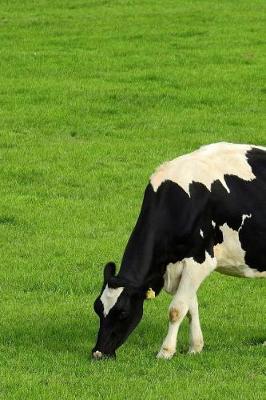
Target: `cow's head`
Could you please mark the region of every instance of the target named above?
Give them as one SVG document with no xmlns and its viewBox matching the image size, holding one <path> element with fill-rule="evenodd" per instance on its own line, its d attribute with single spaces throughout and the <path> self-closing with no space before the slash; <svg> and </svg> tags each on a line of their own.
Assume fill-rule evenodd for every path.
<svg viewBox="0 0 266 400">
<path fill-rule="evenodd" d="M 102 290 L 99 297 L 98 296 L 94 304 L 94 311 L 98 314 L 100 321 L 100 326 L 96 345 L 92 351 L 93 358 L 98 359 L 109 357 L 115 357 L 115 352 L 118 347 L 121 346 L 142 318 L 143 312 L 143 304 L 145 296 L 142 291 L 129 286 L 126 282 L 121 282 L 115 275 L 115 263 L 109 263 L 105 266 L 104 273 L 104 282 Z"/>
</svg>

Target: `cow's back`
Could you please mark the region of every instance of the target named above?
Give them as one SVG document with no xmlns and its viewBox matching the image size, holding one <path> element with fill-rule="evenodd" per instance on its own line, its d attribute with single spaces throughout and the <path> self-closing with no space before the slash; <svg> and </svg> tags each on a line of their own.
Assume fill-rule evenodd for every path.
<svg viewBox="0 0 266 400">
<path fill-rule="evenodd" d="M 170 181 L 174 183 L 190 197 L 196 182 L 203 184 L 209 191 L 208 215 L 212 215 L 208 228 L 202 227 L 201 234 L 211 234 L 206 229 L 212 230 L 214 241 L 214 248 L 220 270 L 225 266 L 223 272 L 241 276 L 249 276 L 266 271 L 266 248 L 265 244 L 266 232 L 266 148 L 250 145 L 223 143 L 218 143 L 202 147 L 194 152 L 177 158 L 160 166 L 151 177 L 151 183 L 156 192 L 163 182 Z M 244 267 L 249 266 L 251 271 Z M 231 267 L 235 267 L 235 272 Z"/>
<path fill-rule="evenodd" d="M 177 183 L 183 190 L 189 194 L 189 187 L 192 182 L 198 182 L 203 183 L 210 191 L 212 185 L 216 180 L 220 181 L 227 191 L 229 191 L 226 181 L 226 176 L 235 175 L 246 181 L 253 181 L 256 177 L 247 158 L 248 152 L 253 152 L 252 159 L 254 165 L 260 163 L 260 167 L 264 169 L 265 180 L 266 178 L 266 148 L 242 144 L 218 143 L 204 146 L 194 152 L 184 155 L 165 163 L 158 167 L 152 176 L 150 180 L 155 192 L 164 181 L 169 180 Z"/>
</svg>

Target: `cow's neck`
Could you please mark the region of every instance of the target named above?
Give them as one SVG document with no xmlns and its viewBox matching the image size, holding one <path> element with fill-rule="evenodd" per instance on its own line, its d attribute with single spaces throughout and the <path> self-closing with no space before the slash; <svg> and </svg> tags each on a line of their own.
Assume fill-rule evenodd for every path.
<svg viewBox="0 0 266 400">
<path fill-rule="evenodd" d="M 158 223 L 156 223 L 157 208 L 158 198 L 156 201 L 156 194 L 151 185 L 148 185 L 146 189 L 140 214 L 137 222 L 126 247 L 118 277 L 127 282 L 131 285 L 139 288 L 144 287 L 153 287 L 153 285 L 162 285 L 163 281 L 163 277 L 167 262 L 162 256 L 164 245 L 161 250 L 158 247 L 158 239 L 157 244 L 155 239 L 158 228 Z"/>
<path fill-rule="evenodd" d="M 145 247 L 142 248 L 141 243 L 140 245 L 141 237 L 137 242 L 131 238 L 129 241 L 124 254 L 120 270 L 117 276 L 131 285 L 138 288 L 145 286 L 151 277 L 151 268 L 153 257 L 153 245 L 151 237 L 148 242 L 149 243 L 145 242 Z"/>
<path fill-rule="evenodd" d="M 163 278 L 167 263 L 163 259 L 158 257 L 158 249 L 155 248 L 154 236 L 151 230 L 144 240 L 141 232 L 133 231 L 132 235 L 127 245 L 122 261 L 121 267 L 117 277 L 126 282 L 131 286 L 141 289 L 141 288 L 145 289 L 152 288 L 157 293 L 161 290 L 164 281 Z"/>
</svg>

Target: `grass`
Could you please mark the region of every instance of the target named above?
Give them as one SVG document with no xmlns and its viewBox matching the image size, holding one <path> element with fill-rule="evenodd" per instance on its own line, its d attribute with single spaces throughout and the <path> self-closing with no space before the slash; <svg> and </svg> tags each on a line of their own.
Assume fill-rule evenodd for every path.
<svg viewBox="0 0 266 400">
<path fill-rule="evenodd" d="M 101 286 L 103 264 L 112 259 L 119 263 L 128 237 L 136 220 L 144 189 L 150 174 L 158 164 L 206 143 L 220 141 L 246 142 L 266 145 L 266 87 L 265 78 L 266 44 L 265 40 L 266 6 L 264 1 L 189 1 L 169 0 L 152 2 L 147 0 L 87 1 L 15 0 L 11 2 L 1 2 L 0 25 L 0 160 L 1 164 L 0 233 L 1 260 L 0 279 L 0 399 L 174 399 L 265 399 L 266 375 L 265 350 L 260 344 L 266 339 L 265 322 L 265 282 L 233 279 L 214 274 L 205 282 L 199 294 L 206 349 L 200 356 L 190 357 L 185 354 L 188 344 L 186 322 L 182 328 L 178 348 L 180 352 L 170 363 L 154 359 L 167 330 L 167 308 L 171 299 L 165 294 L 145 305 L 145 315 L 140 325 L 119 352 L 117 362 L 91 362 L 89 353 L 95 342 L 98 322 L 92 310 L 92 304 Z"/>
</svg>

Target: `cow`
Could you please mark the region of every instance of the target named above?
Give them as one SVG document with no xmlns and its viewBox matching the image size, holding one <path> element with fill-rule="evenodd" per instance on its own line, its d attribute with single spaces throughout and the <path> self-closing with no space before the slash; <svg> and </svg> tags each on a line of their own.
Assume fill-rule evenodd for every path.
<svg viewBox="0 0 266 400">
<path fill-rule="evenodd" d="M 197 291 L 203 281 L 214 271 L 237 277 L 258 278 L 266 278 L 266 147 L 241 144 L 223 143 L 217 143 L 204 146 L 193 152 L 179 157 L 163 164 L 152 174 L 146 188 L 140 214 L 125 249 L 120 269 L 117 275 L 115 264 L 111 262 L 105 266 L 102 290 L 93 307 L 101 320 L 96 344 L 92 352 L 92 358 L 97 359 L 115 357 L 117 348 L 123 344 L 142 318 L 144 300 L 157 296 L 163 288 L 173 296 L 169 309 L 169 328 L 157 357 L 170 360 L 176 352 L 176 344 L 179 327 L 186 315 L 189 319 L 189 353 L 198 353 L 202 351 L 204 343 L 199 316 Z"/>
</svg>

